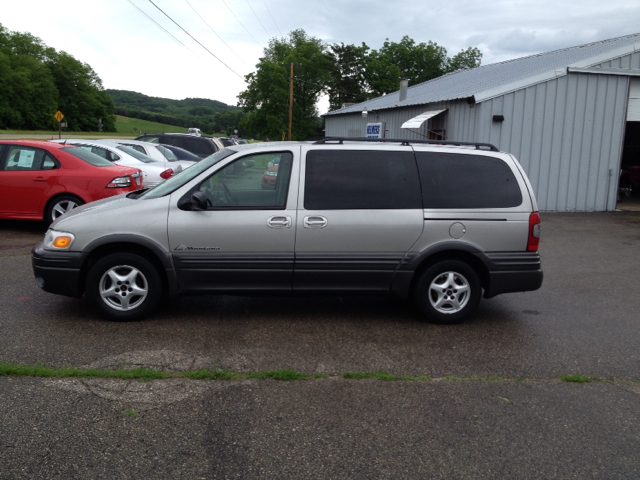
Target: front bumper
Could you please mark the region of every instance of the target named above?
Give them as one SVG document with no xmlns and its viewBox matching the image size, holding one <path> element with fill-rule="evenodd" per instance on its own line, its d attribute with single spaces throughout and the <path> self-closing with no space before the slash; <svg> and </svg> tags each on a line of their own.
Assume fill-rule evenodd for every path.
<svg viewBox="0 0 640 480">
<path fill-rule="evenodd" d="M 55 252 L 44 250 L 42 242 L 32 248 L 32 265 L 37 285 L 46 292 L 73 297 L 81 297 L 84 291 L 82 279 L 82 272 L 81 268 L 86 254 L 79 252 Z"/>
</svg>

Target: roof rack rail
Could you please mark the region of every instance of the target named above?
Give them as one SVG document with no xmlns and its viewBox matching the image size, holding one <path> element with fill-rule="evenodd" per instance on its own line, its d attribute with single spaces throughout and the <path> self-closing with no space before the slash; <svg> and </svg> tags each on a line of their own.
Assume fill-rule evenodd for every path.
<svg viewBox="0 0 640 480">
<path fill-rule="evenodd" d="M 327 144 L 331 142 L 336 142 L 343 145 L 345 141 L 364 142 L 376 142 L 399 143 L 406 146 L 413 144 L 449 145 L 458 146 L 470 146 L 474 147 L 478 150 L 500 151 L 493 144 L 474 142 L 457 142 L 453 141 L 423 140 L 395 139 L 381 138 L 352 137 L 325 137 L 314 142 L 314 144 Z"/>
</svg>

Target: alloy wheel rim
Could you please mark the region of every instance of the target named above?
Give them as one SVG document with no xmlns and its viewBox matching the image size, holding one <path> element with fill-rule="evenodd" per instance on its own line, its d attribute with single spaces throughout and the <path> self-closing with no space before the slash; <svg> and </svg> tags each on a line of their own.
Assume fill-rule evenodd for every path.
<svg viewBox="0 0 640 480">
<path fill-rule="evenodd" d="M 437 312 L 445 314 L 453 314 L 462 310 L 468 303 L 470 296 L 471 288 L 469 282 L 464 276 L 457 272 L 452 271 L 448 271 L 440 274 L 432 281 L 429 287 L 428 297 L 432 306 Z"/>
<path fill-rule="evenodd" d="M 55 220 L 59 217 L 71 210 L 77 207 L 79 205 L 75 201 L 71 200 L 67 200 L 56 203 L 52 211 L 52 219 Z"/>
<path fill-rule="evenodd" d="M 111 268 L 102 275 L 99 285 L 99 293 L 104 302 L 111 308 L 118 311 L 129 311 L 141 306 L 148 294 L 149 290 L 147 279 L 141 271 L 134 267 L 126 265 L 119 265 Z"/>
</svg>

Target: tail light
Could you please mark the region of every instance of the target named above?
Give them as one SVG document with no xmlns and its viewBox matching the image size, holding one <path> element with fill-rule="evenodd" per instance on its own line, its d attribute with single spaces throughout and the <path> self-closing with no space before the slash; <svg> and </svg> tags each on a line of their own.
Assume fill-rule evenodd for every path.
<svg viewBox="0 0 640 480">
<path fill-rule="evenodd" d="M 125 177 L 119 177 L 115 178 L 110 182 L 109 183 L 106 188 L 128 188 L 132 186 L 132 182 L 131 177 L 127 176 L 123 176 Z"/>
<path fill-rule="evenodd" d="M 541 221 L 540 214 L 537 212 L 530 214 L 529 225 L 529 234 L 527 247 L 527 251 L 533 252 L 537 252 L 539 248 L 540 236 Z"/>
<path fill-rule="evenodd" d="M 168 179 L 172 177 L 174 175 L 174 171 L 171 169 L 167 169 L 160 174 L 160 177 L 164 179 Z"/>
</svg>

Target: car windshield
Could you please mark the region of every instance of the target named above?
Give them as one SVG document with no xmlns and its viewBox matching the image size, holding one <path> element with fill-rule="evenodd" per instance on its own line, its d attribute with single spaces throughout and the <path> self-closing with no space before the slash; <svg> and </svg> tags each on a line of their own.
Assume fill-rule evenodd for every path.
<svg viewBox="0 0 640 480">
<path fill-rule="evenodd" d="M 124 152 L 140 161 L 144 163 L 152 163 L 156 162 L 156 161 L 148 156 L 137 151 L 129 147 L 128 147 L 120 145 L 116 147 L 116 148 Z"/>
<path fill-rule="evenodd" d="M 158 198 L 172 193 L 215 164 L 227 157 L 238 152 L 233 149 L 228 148 L 219 151 L 212 155 L 204 159 L 175 176 L 170 178 L 159 185 L 150 189 L 140 196 L 147 198 Z"/>
<path fill-rule="evenodd" d="M 115 165 L 113 163 L 85 149 L 74 146 L 70 146 L 60 149 L 63 151 L 91 165 L 98 167 L 111 167 Z"/>
<path fill-rule="evenodd" d="M 157 145 L 157 149 L 165 156 L 167 160 L 171 162 L 179 160 L 178 159 L 178 157 L 170 150 L 160 145 Z"/>
</svg>

